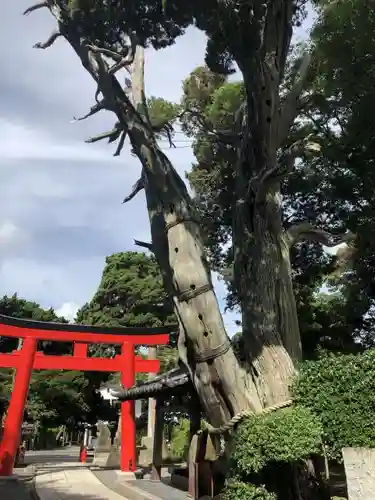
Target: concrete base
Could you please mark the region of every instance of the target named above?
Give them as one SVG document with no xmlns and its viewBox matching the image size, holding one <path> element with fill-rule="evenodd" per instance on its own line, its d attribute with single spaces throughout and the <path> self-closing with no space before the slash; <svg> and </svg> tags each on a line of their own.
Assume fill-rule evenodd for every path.
<svg viewBox="0 0 375 500">
<path fill-rule="evenodd" d="M 110 451 L 110 450 L 106 451 L 96 451 L 94 457 L 93 464 L 94 466 L 105 467 L 109 457 Z"/>
<path fill-rule="evenodd" d="M 114 445 L 108 450 L 102 450 L 104 451 L 98 450 L 96 451 L 94 456 L 93 465 L 99 467 L 120 468 L 120 450 L 118 446 Z"/>
<path fill-rule="evenodd" d="M 132 472 L 130 472 L 116 471 L 116 475 L 117 475 L 119 480 L 124 481 L 134 481 L 137 477 L 136 478 L 136 473 Z"/>
</svg>

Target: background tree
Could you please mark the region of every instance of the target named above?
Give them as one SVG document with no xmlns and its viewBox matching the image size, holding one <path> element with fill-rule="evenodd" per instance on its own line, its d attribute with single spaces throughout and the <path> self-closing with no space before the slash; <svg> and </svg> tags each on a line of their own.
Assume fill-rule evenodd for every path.
<svg viewBox="0 0 375 500">
<path fill-rule="evenodd" d="M 124 252 L 114 254 L 106 258 L 105 265 L 98 289 L 91 301 L 83 306 L 77 313 L 76 322 L 91 325 L 138 327 L 141 331 L 142 327 L 157 327 L 177 324 L 173 311 L 173 304 L 164 289 L 160 270 L 154 257 L 140 252 Z M 161 361 L 161 369 L 164 371 L 174 366 L 177 362 L 177 351 L 172 347 L 177 343 L 172 339 L 171 347 L 160 346 L 157 351 Z M 92 352 L 96 355 L 113 355 L 115 346 L 97 346 L 92 346 Z M 148 354 L 142 350 L 143 356 Z"/>
<path fill-rule="evenodd" d="M 68 323 L 68 322 L 65 318 L 57 316 L 53 308 L 44 309 L 37 303 L 20 298 L 15 294 L 11 296 L 4 295 L 0 300 L 0 314 L 1 314 L 17 318 L 29 319 L 37 321 Z M 71 352 L 71 345 L 72 344 L 48 341 L 39 342 L 38 348 L 43 350 L 43 352 L 50 354 L 68 353 Z M 0 352 L 10 352 L 13 350 L 17 349 L 19 339 L 1 336 L 0 339 Z"/>
<path fill-rule="evenodd" d="M 69 419 L 73 423 L 84 422 L 95 423 L 100 416 L 106 416 L 109 411 L 108 406 L 102 399 L 97 390 L 99 386 L 92 381 L 89 373 L 69 371 L 33 371 L 31 380 L 25 415 L 26 420 L 36 422 L 40 425 L 42 434 L 48 430 L 67 423 Z M 65 318 L 57 316 L 53 308 L 44 309 L 37 303 L 19 298 L 15 293 L 12 297 L 4 296 L 0 299 L 0 313 L 13 317 L 41 321 L 67 323 Z M 65 343 L 49 341 L 44 341 L 39 343 L 38 349 L 45 354 L 72 354 L 72 343 Z M 0 397 L 8 401 L 12 390 L 13 376 L 13 369 L 0 369 Z M 18 340 L 14 338 L 0 337 L 1 352 L 10 352 L 17 348 Z"/>
<path fill-rule="evenodd" d="M 196 160 L 187 177 L 195 192 L 194 199 L 200 212 L 205 229 L 206 238 L 205 242 L 208 250 L 212 267 L 218 271 L 229 287 L 227 306 L 231 309 L 238 309 L 239 298 L 233 283 L 233 256 L 232 235 L 233 213 L 232 207 L 235 178 L 234 166 L 236 159 L 236 152 L 235 148 L 222 143 L 217 135 L 212 134 L 212 129 L 222 133 L 234 129 L 235 116 L 243 97 L 244 90 L 242 81 L 229 81 L 224 77 L 211 72 L 207 67 L 199 67 L 191 73 L 184 83 L 184 94 L 182 100 L 182 107 L 188 110 L 183 117 L 183 129 L 191 139 Z M 323 283 L 329 281 L 332 273 L 339 269 L 340 258 L 324 253 L 320 244 L 312 242 L 303 242 L 292 249 L 291 253 L 293 285 L 296 301 L 303 348 L 304 359 L 315 356 L 317 348 L 322 347 L 346 351 L 356 349 L 352 332 L 345 326 L 345 313 L 346 299 L 341 290 L 331 297 L 324 294 L 320 295 L 319 290 Z M 320 196 L 315 196 L 314 185 L 320 181 L 317 174 L 312 182 L 305 184 L 301 193 L 301 175 L 307 176 L 299 171 L 297 176 L 293 176 L 283 185 L 284 211 L 291 221 L 306 220 L 309 207 L 304 206 L 302 194 L 310 199 L 315 198 L 315 216 L 319 217 L 322 210 L 326 210 L 327 204 L 320 206 Z M 308 162 L 310 158 L 307 154 L 304 158 L 304 166 Z M 336 206 L 335 200 L 331 198 L 332 207 Z"/>
<path fill-rule="evenodd" d="M 307 214 L 311 213 L 319 206 L 319 217 L 322 225 L 334 225 L 339 228 L 345 226 L 356 232 L 357 236 L 354 247 L 350 249 L 350 265 L 344 274 L 333 277 L 333 284 L 339 288 L 345 301 L 344 322 L 349 332 L 366 346 L 373 346 L 373 313 L 374 289 L 373 285 L 374 225 L 374 171 L 372 167 L 374 159 L 373 116 L 374 103 L 373 80 L 375 68 L 374 34 L 375 20 L 366 3 L 360 0 L 350 1 L 341 1 L 337 10 L 328 2 L 314 2 L 318 10 L 318 18 L 312 33 L 315 56 L 307 89 L 307 100 L 301 114 L 305 122 L 319 138 L 323 153 L 321 157 L 305 162 L 297 179 L 300 186 L 300 206 Z M 308 184 L 315 186 L 316 196 L 308 199 L 304 192 Z"/>
</svg>

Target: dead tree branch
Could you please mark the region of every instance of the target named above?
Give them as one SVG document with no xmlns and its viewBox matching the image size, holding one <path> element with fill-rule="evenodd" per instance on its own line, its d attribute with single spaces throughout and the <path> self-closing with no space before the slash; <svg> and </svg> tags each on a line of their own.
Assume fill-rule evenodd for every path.
<svg viewBox="0 0 375 500">
<path fill-rule="evenodd" d="M 105 108 L 105 104 L 104 100 L 92 106 L 87 114 L 83 116 L 78 118 L 74 117 L 71 123 L 75 123 L 75 122 L 84 120 L 94 115 Z"/>
<path fill-rule="evenodd" d="M 116 124 L 115 128 L 110 131 L 101 134 L 96 136 L 94 136 L 84 141 L 87 143 L 94 143 L 108 138 L 112 143 L 115 140 L 120 136 L 121 132 L 121 128 Z"/>
<path fill-rule="evenodd" d="M 33 12 L 42 8 L 48 8 L 48 2 L 44 1 L 33 5 L 26 9 L 23 13 L 23 15 L 28 15 Z"/>
<path fill-rule="evenodd" d="M 142 175 L 138 181 L 133 185 L 131 193 L 126 197 L 124 199 L 122 203 L 126 203 L 132 200 L 140 191 L 144 189 L 145 185 L 144 184 L 144 176 Z"/>
<path fill-rule="evenodd" d="M 123 130 L 120 136 L 120 139 L 117 147 L 115 152 L 113 156 L 119 156 L 123 148 L 127 134 L 127 130 Z M 111 139 L 107 142 L 113 142 Z"/>
<path fill-rule="evenodd" d="M 268 187 L 284 180 L 289 174 L 293 172 L 295 165 L 295 160 L 303 156 L 304 154 L 309 153 L 314 155 L 319 153 L 321 149 L 320 144 L 312 140 L 313 134 L 309 134 L 307 137 L 292 144 L 283 154 L 275 166 L 270 168 L 266 165 L 265 169 L 261 170 L 260 173 L 249 182 L 248 195 L 255 194 L 256 200 L 258 203 L 262 199 L 267 191 Z"/>
<path fill-rule="evenodd" d="M 48 48 L 53 45 L 53 44 L 56 40 L 58 38 L 62 35 L 59 30 L 55 30 L 45 42 L 39 42 L 34 45 L 33 48 L 42 49 L 44 49 Z"/>
<path fill-rule="evenodd" d="M 320 243 L 325 246 L 331 248 L 341 244 L 350 242 L 356 237 L 350 230 L 343 234 L 335 235 L 331 233 L 315 227 L 310 222 L 301 222 L 290 227 L 286 232 L 287 240 L 290 247 L 302 240 Z"/>
<path fill-rule="evenodd" d="M 306 52 L 302 58 L 300 67 L 293 86 L 286 98 L 285 102 L 282 109 L 279 124 L 279 129 L 277 145 L 280 147 L 287 136 L 291 127 L 292 126 L 298 112 L 300 98 L 310 63 L 311 59 L 311 54 Z"/>
<path fill-rule="evenodd" d="M 137 246 L 145 248 L 153 252 L 153 248 L 152 243 L 149 243 L 137 240 L 134 240 L 134 244 Z"/>
<path fill-rule="evenodd" d="M 114 75 L 118 71 L 123 68 L 128 67 L 134 62 L 135 53 L 136 49 L 137 41 L 135 36 L 128 36 L 128 42 L 126 43 L 123 39 L 121 40 L 122 44 L 116 42 L 111 49 L 103 48 L 98 47 L 94 45 L 87 45 L 87 47 L 92 53 L 103 55 L 114 60 L 116 62 L 108 70 L 108 75 Z M 119 50 L 112 50 L 116 48 Z"/>
</svg>

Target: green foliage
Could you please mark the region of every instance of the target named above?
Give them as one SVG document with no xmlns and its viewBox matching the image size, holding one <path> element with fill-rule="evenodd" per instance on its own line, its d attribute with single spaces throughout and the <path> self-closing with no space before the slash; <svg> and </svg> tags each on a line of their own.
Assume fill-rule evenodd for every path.
<svg viewBox="0 0 375 500">
<path fill-rule="evenodd" d="M 329 457 L 340 459 L 342 447 L 375 447 L 375 431 L 372 423 L 375 410 L 375 350 L 371 349 L 359 355 L 341 355 L 323 354 L 319 360 L 302 363 L 293 390 L 293 395 L 296 403 L 305 406 L 319 419 L 323 427 L 323 439 L 328 448 Z"/>
<path fill-rule="evenodd" d="M 0 300 L 0 314 L 6 315 L 16 318 L 31 319 L 31 320 L 51 322 L 68 323 L 65 318 L 57 316 L 53 308 L 45 309 L 41 308 L 40 305 L 34 302 L 19 298 L 16 293 L 12 296 L 4 295 Z M 59 342 L 59 343 L 48 341 L 40 342 L 38 348 L 43 350 L 43 352 L 51 354 L 67 353 L 71 350 L 71 345 Z M 0 352 L 10 352 L 18 347 L 18 338 L 0 337 Z"/>
<path fill-rule="evenodd" d="M 153 257 L 140 252 L 126 252 L 122 253 L 116 253 L 106 258 L 106 262 L 98 289 L 90 303 L 85 304 L 78 312 L 76 322 L 91 325 L 138 327 L 159 327 L 165 325 L 176 324 L 172 303 L 164 289 L 162 279 L 158 265 Z M 163 371 L 175 366 L 178 358 L 177 350 L 166 346 L 158 348 L 158 357 L 161 361 L 161 366 Z M 100 345 L 91 348 L 94 355 L 103 356 L 113 355 L 113 346 Z"/>
<path fill-rule="evenodd" d="M 168 123 L 173 124 L 177 117 L 180 112 L 180 106 L 176 104 L 157 97 L 152 96 L 147 99 L 147 105 L 149 118 L 152 126 L 158 128 L 161 124 Z"/>
<path fill-rule="evenodd" d="M 227 483 L 223 492 L 223 500 L 277 500 L 275 494 L 268 492 L 265 487 L 261 486 L 257 486 L 234 479 L 230 479 Z"/>
<path fill-rule="evenodd" d="M 267 466 L 279 462 L 287 463 L 294 462 L 307 458 L 312 454 L 321 451 L 321 438 L 322 428 L 313 413 L 302 407 L 296 407 L 279 410 L 266 415 L 254 415 L 240 423 L 235 433 L 230 461 L 232 476 L 246 476 L 252 473 L 258 473 Z"/>
<path fill-rule="evenodd" d="M 99 287 L 90 303 L 84 305 L 77 314 L 77 322 L 92 325 L 144 327 L 161 326 L 167 324 L 175 324 L 175 319 L 173 313 L 173 306 L 164 290 L 160 271 L 154 258 L 143 253 L 137 252 L 125 252 L 114 254 L 106 258 L 106 262 Z"/>
<path fill-rule="evenodd" d="M 180 418 L 178 425 L 173 426 L 170 447 L 171 456 L 174 458 L 185 459 L 186 461 L 189 448 L 189 436 L 190 424 L 189 420 L 185 418 Z"/>
</svg>

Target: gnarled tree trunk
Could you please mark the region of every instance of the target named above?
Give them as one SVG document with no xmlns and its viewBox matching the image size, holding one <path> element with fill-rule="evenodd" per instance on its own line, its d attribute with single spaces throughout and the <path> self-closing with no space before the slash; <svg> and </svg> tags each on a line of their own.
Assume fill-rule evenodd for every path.
<svg viewBox="0 0 375 500">
<path fill-rule="evenodd" d="M 262 29 L 254 35 L 258 41 L 251 46 L 246 54 L 239 54 L 237 59 L 244 78 L 247 99 L 242 111 L 241 142 L 236 170 L 236 203 L 234 215 L 235 280 L 242 307 L 244 343 L 251 362 L 253 375 L 262 404 L 267 406 L 289 399 L 289 387 L 294 371 L 294 362 L 301 358 L 301 346 L 295 300 L 292 286 L 289 244 L 282 222 L 280 183 L 283 176 L 287 174 L 300 150 L 294 147 L 282 163 L 276 155 L 294 120 L 304 75 L 310 58 L 306 57 L 301 67 L 301 72 L 283 107 L 280 106 L 279 88 L 283 77 L 292 31 L 293 2 L 277 0 L 266 5 L 266 10 L 254 10 L 254 27 L 258 22 Z"/>
</svg>

